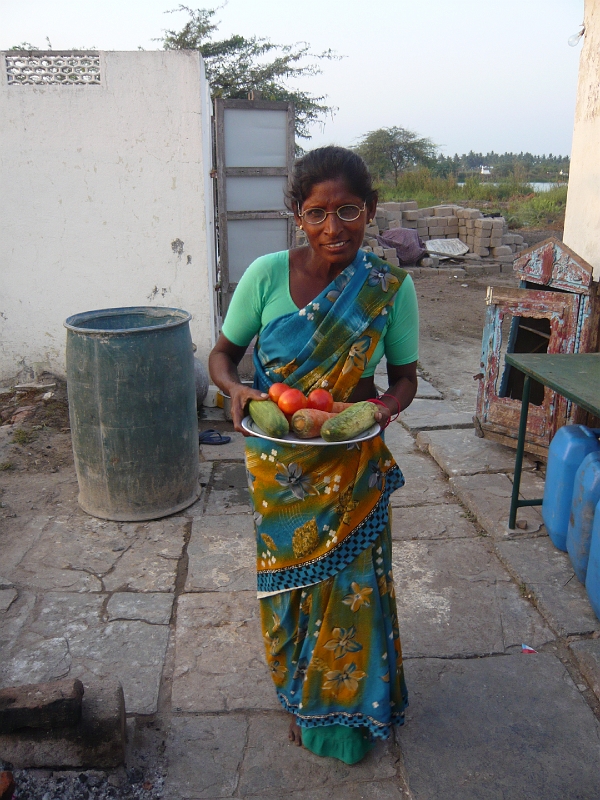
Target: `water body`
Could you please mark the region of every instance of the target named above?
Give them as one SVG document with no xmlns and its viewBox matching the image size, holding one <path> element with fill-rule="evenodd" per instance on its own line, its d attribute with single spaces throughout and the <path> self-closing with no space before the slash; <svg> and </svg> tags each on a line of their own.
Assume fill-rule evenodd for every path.
<svg viewBox="0 0 600 800">
<path fill-rule="evenodd" d="M 539 193 L 543 193 L 560 186 L 565 186 L 568 184 L 565 182 L 561 183 L 543 182 L 529 182 L 529 184 L 533 189 L 534 192 Z M 457 186 L 463 186 L 466 184 L 463 182 L 458 182 Z M 493 182 L 491 185 L 498 186 L 498 183 Z"/>
<path fill-rule="evenodd" d="M 560 186 L 565 186 L 568 184 L 566 182 L 560 183 L 538 182 L 529 182 L 535 193 L 546 192 Z"/>
</svg>

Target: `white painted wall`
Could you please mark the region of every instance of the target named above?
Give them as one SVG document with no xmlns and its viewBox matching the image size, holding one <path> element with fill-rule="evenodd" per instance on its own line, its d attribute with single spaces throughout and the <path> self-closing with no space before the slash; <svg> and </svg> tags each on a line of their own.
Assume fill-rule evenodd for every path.
<svg viewBox="0 0 600 800">
<path fill-rule="evenodd" d="M 4 57 L 0 57 L 0 196 L 2 200 L 2 220 L 0 224 L 0 380 L 29 377 L 45 369 L 64 375 L 65 317 L 75 313 L 99 308 L 136 305 L 158 305 L 184 308 L 193 314 L 192 337 L 205 364 L 215 331 L 213 207 L 210 167 L 210 104 L 201 56 L 193 51 L 159 52 L 104 52 L 100 54 L 102 86 L 8 86 Z"/>
<path fill-rule="evenodd" d="M 594 280 L 600 280 L 600 0 L 585 0 L 585 33 L 580 59 L 577 98 L 564 234 L 564 242 L 594 267 Z"/>
</svg>

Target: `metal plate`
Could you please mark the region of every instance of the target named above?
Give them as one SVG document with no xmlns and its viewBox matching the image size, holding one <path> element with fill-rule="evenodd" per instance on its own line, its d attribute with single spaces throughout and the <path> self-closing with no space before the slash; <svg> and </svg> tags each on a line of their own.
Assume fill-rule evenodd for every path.
<svg viewBox="0 0 600 800">
<path fill-rule="evenodd" d="M 381 429 L 379 424 L 375 423 L 366 431 L 359 436 L 355 438 L 338 442 L 331 442 L 325 441 L 322 437 L 318 437 L 307 439 L 302 439 L 291 433 L 282 438 L 269 436 L 262 431 L 251 418 L 250 416 L 246 416 L 242 421 L 242 426 L 250 435 L 271 441 L 284 444 L 308 446 L 333 446 L 351 444 L 368 440 L 374 437 L 380 433 Z"/>
</svg>

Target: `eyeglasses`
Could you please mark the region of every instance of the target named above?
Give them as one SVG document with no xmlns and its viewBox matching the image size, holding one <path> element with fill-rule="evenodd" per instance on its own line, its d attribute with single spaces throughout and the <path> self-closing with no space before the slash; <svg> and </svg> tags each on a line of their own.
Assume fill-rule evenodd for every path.
<svg viewBox="0 0 600 800">
<path fill-rule="evenodd" d="M 362 212 L 366 209 L 366 201 L 361 209 L 355 205 L 346 205 L 340 206 L 336 211 L 326 211 L 320 208 L 312 208 L 298 214 L 306 223 L 315 225 L 323 223 L 329 214 L 336 214 L 343 222 L 351 222 L 357 220 Z"/>
</svg>

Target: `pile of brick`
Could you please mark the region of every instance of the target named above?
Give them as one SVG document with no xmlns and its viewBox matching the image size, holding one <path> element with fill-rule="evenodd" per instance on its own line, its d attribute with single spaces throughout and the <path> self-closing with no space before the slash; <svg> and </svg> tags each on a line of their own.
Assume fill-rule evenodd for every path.
<svg viewBox="0 0 600 800">
<path fill-rule="evenodd" d="M 510 234 L 504 217 L 484 218 L 481 212 L 476 209 L 458 208 L 456 212 L 459 224 L 459 231 L 458 238 L 469 246 L 470 250 L 478 255 L 484 257 L 489 255 L 493 257 L 507 256 L 519 252 L 526 247 L 523 239 L 520 235 Z"/>
<path fill-rule="evenodd" d="M 389 263 L 396 266 L 400 266 L 400 262 L 397 256 L 397 252 L 395 248 L 388 248 L 380 246 L 377 240 L 366 235 L 363 244 L 363 249 L 368 252 L 371 251 L 377 256 L 383 259 Z"/>
<path fill-rule="evenodd" d="M 502 216 L 486 218 L 481 211 L 453 204 L 419 208 L 415 200 L 403 203 L 390 202 L 380 204 L 377 210 L 376 223 L 380 230 L 398 227 L 416 229 L 423 242 L 435 239 L 459 239 L 468 246 L 470 251 L 482 257 L 490 256 L 495 258 L 509 256 L 519 252 L 527 246 L 520 235 L 510 234 L 505 220 Z"/>
<path fill-rule="evenodd" d="M 418 207 L 403 212 L 400 227 L 416 229 L 420 237 L 424 241 L 435 239 L 458 238 L 459 228 L 458 218 L 455 213 L 458 206 L 446 206 L 428 207 L 419 209 Z"/>
</svg>

